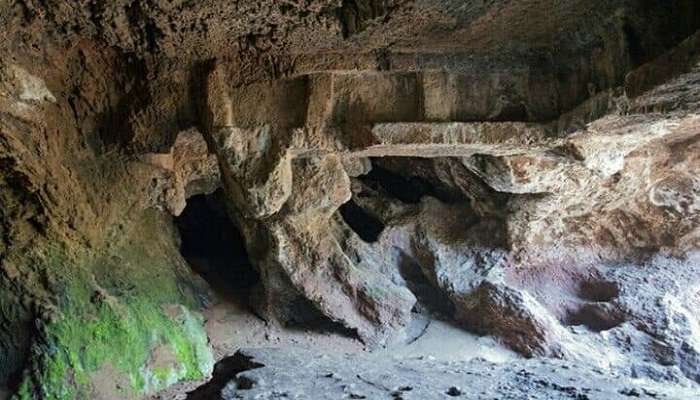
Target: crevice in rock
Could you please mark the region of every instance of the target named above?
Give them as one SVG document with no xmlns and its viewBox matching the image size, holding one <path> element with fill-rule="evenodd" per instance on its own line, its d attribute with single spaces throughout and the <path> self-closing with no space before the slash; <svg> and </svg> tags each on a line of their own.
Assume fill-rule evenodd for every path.
<svg viewBox="0 0 700 400">
<path fill-rule="evenodd" d="M 338 10 L 338 17 L 342 27 L 342 34 L 345 39 L 364 30 L 370 21 L 376 18 L 388 16 L 390 10 L 385 2 L 372 0 L 343 0 L 341 6 Z"/>
<path fill-rule="evenodd" d="M 376 242 L 384 228 L 384 224 L 378 219 L 359 206 L 351 199 L 340 207 L 339 212 L 346 224 L 364 241 L 369 243 Z"/>
<path fill-rule="evenodd" d="M 598 278 L 583 281 L 577 286 L 575 295 L 580 299 L 573 308 L 568 309 L 565 313 L 562 323 L 568 326 L 583 326 L 594 332 L 601 332 L 609 330 L 618 326 L 625 322 L 627 318 L 622 310 L 616 300 L 620 295 L 620 289 L 617 283 Z"/>
<path fill-rule="evenodd" d="M 227 215 L 222 198 L 223 192 L 219 190 L 210 195 L 197 195 L 188 199 L 186 208 L 180 216 L 175 219 L 181 238 L 180 252 L 188 262 L 194 271 L 207 281 L 215 292 L 224 298 L 247 303 L 250 291 L 259 281 L 259 277 L 248 256 L 243 236 Z"/>
<path fill-rule="evenodd" d="M 5 387 L 10 389 L 14 392 L 19 390 L 24 377 L 24 369 L 28 360 L 31 358 L 31 341 L 40 336 L 35 321 L 36 316 L 28 310 L 22 310 L 20 320 L 14 321 L 4 316 L 0 316 L 0 321 L 4 327 L 11 327 L 8 333 L 0 333 L 0 395 Z M 6 377 L 6 381 L 2 381 L 4 377 Z"/>
<path fill-rule="evenodd" d="M 590 303 L 584 305 L 568 314 L 564 323 L 569 326 L 573 326 L 582 325 L 594 332 L 601 332 L 609 330 L 620 325 L 625 322 L 625 317 L 617 308 L 610 304 L 604 303 Z"/>
<path fill-rule="evenodd" d="M 641 40 L 639 36 L 635 30 L 628 24 L 623 25 L 623 30 L 631 63 L 633 65 L 640 65 L 644 61 L 646 57 L 644 49 L 642 45 Z"/>
<path fill-rule="evenodd" d="M 404 203 L 411 204 L 415 204 L 419 203 L 422 197 L 428 195 L 435 197 L 445 202 L 449 202 L 450 198 L 436 188 L 434 184 L 429 181 L 418 176 L 403 176 L 381 166 L 382 159 L 372 159 L 372 168 L 370 172 L 365 175 L 358 178 L 362 183 L 375 190 L 380 190 L 385 192 L 392 197 L 397 199 Z"/>
<path fill-rule="evenodd" d="M 397 248 L 400 253 L 398 266 L 399 272 L 405 281 L 410 291 L 415 295 L 418 300 L 413 311 L 423 314 L 428 314 L 449 320 L 454 316 L 454 305 L 447 294 L 438 288 L 428 280 L 418 263 L 412 258 Z"/>
<path fill-rule="evenodd" d="M 385 157 L 374 160 L 373 165 L 387 170 L 405 180 L 424 183 L 420 186 L 428 189 L 425 194 L 434 197 L 446 204 L 460 204 L 469 203 L 472 208 L 479 209 L 482 213 L 490 215 L 501 215 L 512 195 L 507 193 L 497 191 L 492 188 L 480 177 L 466 167 L 460 158 L 456 157 L 425 158 L 405 157 Z"/>
<path fill-rule="evenodd" d="M 586 281 L 581 284 L 578 289 L 578 295 L 584 299 L 595 302 L 607 302 L 611 301 L 619 296 L 619 288 L 617 284 L 613 282 L 603 281 Z"/>
<path fill-rule="evenodd" d="M 143 61 L 130 55 L 119 63 L 119 74 L 117 78 L 123 84 L 118 90 L 122 91 L 110 98 L 111 103 L 102 113 L 97 116 L 96 138 L 90 138 L 93 142 L 97 141 L 98 151 L 105 152 L 115 148 L 119 149 L 127 147 L 133 138 L 135 133 L 132 125 L 133 121 L 132 115 L 140 110 L 146 109 L 153 100 L 148 89 L 149 82 L 144 78 L 148 73 L 147 67 Z M 80 58 L 83 65 L 87 63 L 84 58 Z M 81 68 L 88 68 L 82 65 Z"/>
<path fill-rule="evenodd" d="M 312 332 L 321 333 L 335 333 L 347 337 L 361 339 L 356 329 L 348 328 L 324 315 L 318 309 L 311 301 L 303 297 L 300 297 L 290 305 L 290 310 L 295 311 L 297 318 L 289 320 L 285 322 L 286 327 L 292 329 L 301 329 Z"/>
</svg>

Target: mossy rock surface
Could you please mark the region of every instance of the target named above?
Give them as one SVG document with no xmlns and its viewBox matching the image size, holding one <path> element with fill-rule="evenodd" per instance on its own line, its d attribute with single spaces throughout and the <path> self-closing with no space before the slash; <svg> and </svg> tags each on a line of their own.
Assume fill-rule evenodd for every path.
<svg viewBox="0 0 700 400">
<path fill-rule="evenodd" d="M 38 320 L 39 336 L 32 348 L 31 368 L 27 371 L 15 399 L 95 399 L 118 395 L 122 398 L 139 398 L 180 381 L 202 379 L 211 372 L 214 360 L 203 325 L 203 318 L 199 311 L 207 293 L 199 287 L 178 252 L 169 222 L 154 212 L 147 212 L 139 223 L 127 229 L 123 228 L 112 233 L 114 241 L 99 252 L 85 251 L 81 255 L 68 257 L 63 251 L 51 251 L 42 257 L 44 264 L 40 268 L 50 279 L 55 301 L 47 315 Z M 111 381 L 104 376 L 114 376 Z"/>
</svg>

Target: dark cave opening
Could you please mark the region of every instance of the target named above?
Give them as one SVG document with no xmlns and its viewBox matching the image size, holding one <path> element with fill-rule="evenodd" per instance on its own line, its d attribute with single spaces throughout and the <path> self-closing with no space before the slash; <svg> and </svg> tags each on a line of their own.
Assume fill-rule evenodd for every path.
<svg viewBox="0 0 700 400">
<path fill-rule="evenodd" d="M 405 203 L 414 204 L 419 203 L 421 198 L 426 195 L 435 195 L 435 191 L 432 185 L 427 181 L 419 177 L 413 176 L 403 176 L 381 166 L 373 159 L 371 171 L 358 179 L 370 187 L 376 189 L 380 188 L 393 197 Z"/>
<path fill-rule="evenodd" d="M 351 199 L 340 207 L 339 212 L 346 224 L 364 241 L 368 243 L 376 242 L 378 239 L 385 226 L 380 220 L 369 213 L 366 210 L 359 206 Z"/>
<path fill-rule="evenodd" d="M 249 258 L 243 237 L 238 229 L 228 216 L 222 199 L 223 193 L 219 190 L 210 195 L 197 195 L 187 199 L 187 205 L 182 214 L 175 219 L 175 223 L 179 231 L 181 239 L 180 251 L 193 270 L 209 283 L 215 293 L 225 298 L 247 303 L 250 292 L 260 279 Z"/>
<path fill-rule="evenodd" d="M 445 163 L 439 164 L 433 159 L 410 157 L 380 157 L 371 159 L 372 168 L 368 173 L 357 178 L 365 186 L 407 204 L 418 204 L 424 196 L 434 197 L 445 203 L 461 203 L 468 200 L 458 188 L 447 185 L 441 181 L 438 171 L 444 172 L 452 167 L 449 163 L 450 157 L 439 158 Z"/>
</svg>

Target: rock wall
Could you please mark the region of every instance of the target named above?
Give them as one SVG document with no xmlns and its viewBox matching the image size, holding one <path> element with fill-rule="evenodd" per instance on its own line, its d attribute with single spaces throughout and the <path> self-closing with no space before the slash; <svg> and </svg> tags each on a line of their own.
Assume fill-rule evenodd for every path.
<svg viewBox="0 0 700 400">
<path fill-rule="evenodd" d="M 19 398 L 91 398 L 138 397 L 183 379 L 201 378 L 211 371 L 211 357 L 198 313 L 208 294 L 180 257 L 171 219 L 182 212 L 189 197 L 223 188 L 229 215 L 244 236 L 248 253 L 262 280 L 252 299 L 257 312 L 272 322 L 302 324 L 319 317 L 333 322 L 373 347 L 399 339 L 414 312 L 437 313 L 478 334 L 491 335 L 527 357 L 550 356 L 617 366 L 644 378 L 699 380 L 697 319 L 691 310 L 698 301 L 700 85 L 697 2 L 519 1 L 468 3 L 454 1 L 166 2 L 66 2 L 22 0 L 0 4 L 0 47 L 7 56 L 0 63 L 0 383 L 12 385 Z M 121 377 L 106 386 L 105 376 Z"/>
<path fill-rule="evenodd" d="M 1 99 L 2 216 L 1 275 L 0 280 L 3 328 L 0 337 L 0 381 L 17 387 L 17 398 L 98 398 L 133 397 L 160 389 L 179 380 L 205 377 L 214 364 L 199 312 L 208 292 L 190 271 L 178 251 L 175 231 L 167 214 L 149 209 L 156 205 L 175 210 L 186 194 L 209 190 L 201 178 L 218 181 L 216 174 L 201 173 L 206 167 L 206 146 L 199 135 L 199 148 L 187 132 L 179 136 L 172 153 L 156 159 L 171 159 L 164 165 L 146 163 L 136 157 L 105 151 L 105 137 L 119 128 L 112 113 L 118 108 L 121 85 L 129 71 L 112 51 L 76 46 L 66 58 L 50 55 L 46 59 L 52 66 L 23 66 L 19 61 L 2 64 Z M 205 157 L 198 162 L 189 162 L 203 148 Z M 183 155 L 182 147 L 192 148 Z"/>
</svg>

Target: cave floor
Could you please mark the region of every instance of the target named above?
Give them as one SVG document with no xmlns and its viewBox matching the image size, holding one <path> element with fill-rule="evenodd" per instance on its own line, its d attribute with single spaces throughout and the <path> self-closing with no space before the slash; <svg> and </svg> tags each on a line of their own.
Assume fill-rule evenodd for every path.
<svg viewBox="0 0 700 400">
<path fill-rule="evenodd" d="M 454 398 L 477 399 L 619 399 L 634 398 L 689 399 L 700 398 L 696 389 L 666 385 L 644 379 L 634 379 L 612 371 L 574 362 L 548 359 L 524 359 L 487 337 L 480 337 L 445 322 L 416 314 L 404 337 L 384 348 L 369 350 L 360 341 L 337 332 L 306 328 L 286 328 L 267 323 L 250 312 L 246 307 L 228 299 L 214 301 L 205 313 L 207 320 L 206 327 L 218 363 L 213 376 L 204 381 L 181 383 L 153 396 L 151 400 L 253 399 L 295 398 L 300 399 L 441 399 Z"/>
<path fill-rule="evenodd" d="M 297 348 L 282 349 L 244 349 L 228 360 L 228 368 L 223 368 L 221 379 L 214 378 L 211 383 L 192 393 L 187 400 L 222 399 L 273 399 L 280 398 L 317 400 L 354 399 L 383 399 L 424 400 L 458 398 L 467 399 L 553 399 L 603 400 L 640 398 L 657 399 L 697 399 L 699 393 L 692 389 L 660 384 L 640 379 L 630 379 L 610 372 L 558 360 L 513 360 L 503 363 L 492 363 L 478 357 L 467 361 L 453 361 L 439 360 L 433 357 L 384 357 L 373 354 L 341 354 L 330 355 Z"/>
<path fill-rule="evenodd" d="M 385 347 L 377 349 L 368 349 L 361 341 L 332 330 L 317 328 L 291 328 L 268 323 L 256 316 L 244 305 L 234 299 L 217 299 L 205 310 L 206 328 L 216 361 L 232 357 L 241 349 L 276 349 L 284 357 L 300 352 L 327 357 L 345 357 L 354 356 L 370 359 L 417 359 L 436 360 L 442 362 L 453 362 L 478 358 L 495 363 L 499 363 L 520 358 L 514 353 L 490 338 L 477 336 L 444 321 L 416 314 L 405 335 Z M 205 383 L 204 380 L 177 384 L 151 397 L 152 400 L 178 400 L 187 398 L 188 393 Z"/>
</svg>

